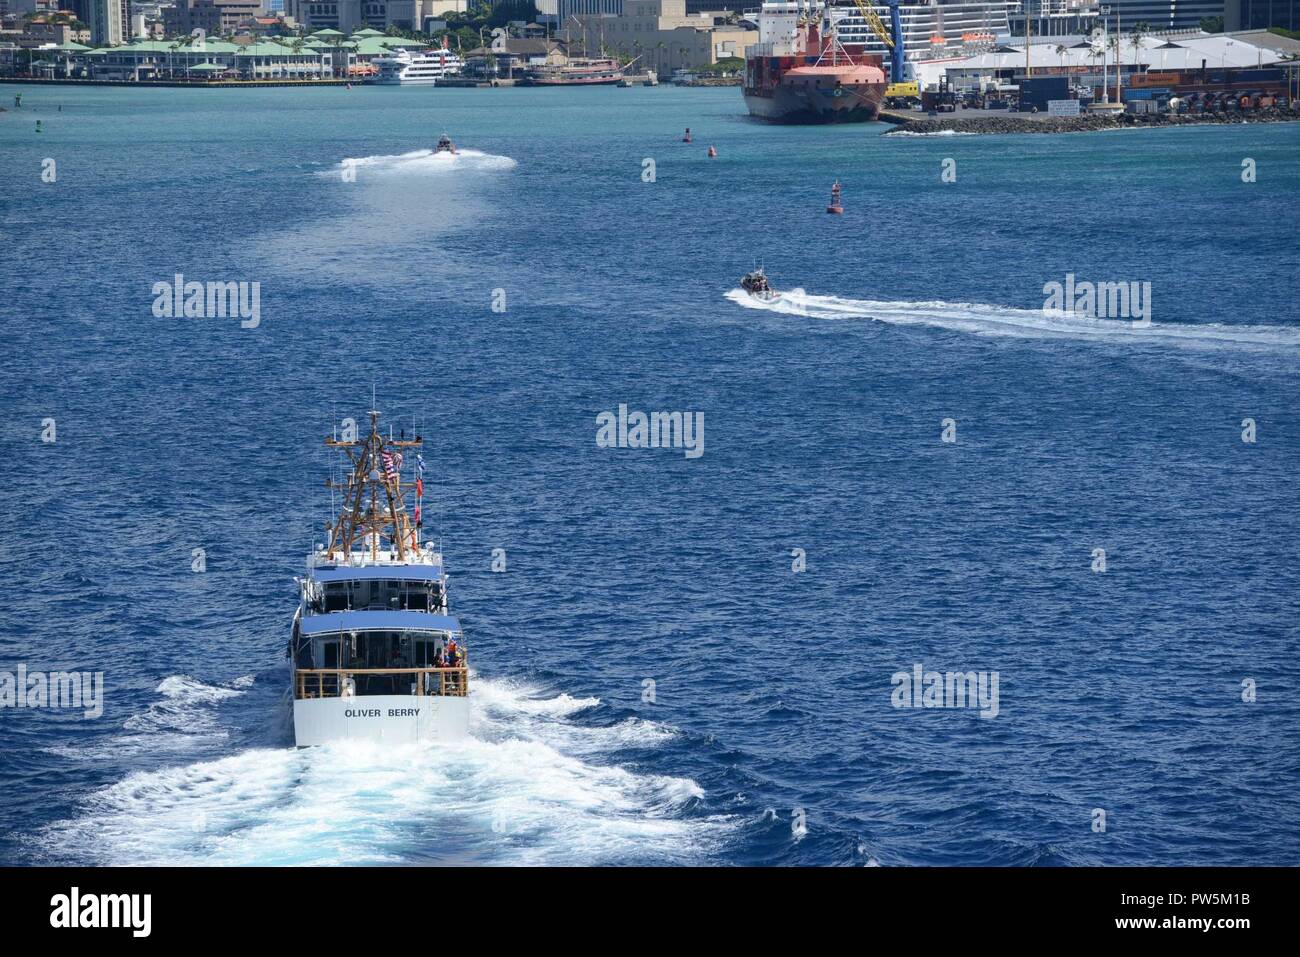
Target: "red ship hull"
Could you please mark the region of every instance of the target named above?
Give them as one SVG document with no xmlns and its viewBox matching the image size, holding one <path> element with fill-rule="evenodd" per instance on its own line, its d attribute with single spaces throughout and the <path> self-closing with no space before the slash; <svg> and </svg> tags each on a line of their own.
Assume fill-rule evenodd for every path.
<svg viewBox="0 0 1300 957">
<path fill-rule="evenodd" d="M 819 65 L 813 57 L 762 57 L 747 60 L 744 93 L 745 103 L 751 115 L 768 121 L 788 123 L 822 123 L 867 122 L 877 120 L 887 85 L 886 75 L 879 66 L 863 62 L 867 58 L 859 58 L 849 63 L 828 63 L 824 57 Z"/>
<path fill-rule="evenodd" d="M 825 123 L 868 122 L 877 120 L 887 84 L 882 70 L 866 66 L 823 66 L 798 67 L 778 73 L 767 82 L 747 83 L 743 90 L 746 105 L 751 115 L 768 121 L 787 123 Z"/>
</svg>

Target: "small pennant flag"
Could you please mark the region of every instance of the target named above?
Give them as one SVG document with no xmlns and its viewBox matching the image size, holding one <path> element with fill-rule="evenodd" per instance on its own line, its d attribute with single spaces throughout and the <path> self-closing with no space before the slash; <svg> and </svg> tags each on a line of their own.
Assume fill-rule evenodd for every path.
<svg viewBox="0 0 1300 957">
<path fill-rule="evenodd" d="M 425 464 L 421 454 L 417 453 L 416 458 L 417 469 L 419 474 L 422 475 L 425 469 Z"/>
<path fill-rule="evenodd" d="M 416 486 L 417 497 L 422 497 L 423 493 L 423 481 L 421 477 L 417 477 Z"/>
<path fill-rule="evenodd" d="M 416 528 L 422 527 L 421 508 L 417 503 L 414 514 Z"/>
</svg>

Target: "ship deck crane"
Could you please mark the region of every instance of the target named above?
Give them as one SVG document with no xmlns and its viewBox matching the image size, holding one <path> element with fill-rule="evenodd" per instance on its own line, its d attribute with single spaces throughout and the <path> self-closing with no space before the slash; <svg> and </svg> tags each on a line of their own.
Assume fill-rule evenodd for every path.
<svg viewBox="0 0 1300 957">
<path fill-rule="evenodd" d="M 863 0 L 854 0 L 855 4 L 871 29 L 891 52 L 891 61 L 890 76 L 891 84 L 904 83 L 904 68 L 906 57 L 900 10 L 900 0 L 884 0 L 890 11 L 890 28 L 886 29 L 884 23 L 871 5 Z"/>
</svg>

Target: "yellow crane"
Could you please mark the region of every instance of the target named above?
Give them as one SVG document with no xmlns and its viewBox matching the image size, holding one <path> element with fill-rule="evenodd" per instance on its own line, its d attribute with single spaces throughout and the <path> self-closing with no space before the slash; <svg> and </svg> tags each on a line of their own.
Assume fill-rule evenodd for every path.
<svg viewBox="0 0 1300 957">
<path fill-rule="evenodd" d="M 894 41 L 889 31 L 872 6 L 861 0 L 854 0 L 855 4 L 871 29 L 887 47 L 893 49 Z"/>
<path fill-rule="evenodd" d="M 896 44 L 890 32 L 872 6 L 863 0 L 854 0 L 855 4 L 870 28 L 887 48 L 892 50 Z M 920 92 L 918 82 L 907 82 L 891 83 L 886 91 L 886 97 L 893 99 L 912 99 L 919 98 Z"/>
</svg>

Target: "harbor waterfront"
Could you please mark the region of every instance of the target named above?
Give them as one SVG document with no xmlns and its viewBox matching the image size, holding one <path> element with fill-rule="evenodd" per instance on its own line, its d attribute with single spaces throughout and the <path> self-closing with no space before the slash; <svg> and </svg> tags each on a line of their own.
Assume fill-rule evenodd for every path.
<svg viewBox="0 0 1300 957">
<path fill-rule="evenodd" d="M 0 447 L 24 535 L 0 546 L 0 672 L 103 674 L 94 708 L 0 707 L 4 776 L 0 860 L 9 864 L 1291 865 L 1300 853 L 1293 769 L 1300 761 L 1295 554 L 1300 368 L 1297 123 L 1201 125 L 1072 136 L 881 137 L 885 124 L 786 126 L 752 121 L 736 88 L 434 89 L 408 87 L 175 89 L 0 84 L 0 197 L 7 360 L 0 369 Z M 426 438 L 424 534 L 441 546 L 470 643 L 468 737 L 380 748 L 353 741 L 296 749 L 285 647 L 296 576 L 324 532 L 330 423 L 369 408 L 373 385 L 384 422 Z M 154 315 L 155 284 L 260 284 L 256 327 L 231 314 Z M 708 424 L 701 450 L 599 442 L 600 418 L 624 407 Z M 1136 283 L 1149 321 L 1062 313 L 1047 290 Z M 970 702 L 930 692 L 949 673 L 972 676 Z M 760 264 L 778 295 L 761 301 L 738 286 Z M 431 153 L 444 130 L 458 152 Z M 838 180 L 843 214 L 825 212 Z"/>
</svg>

